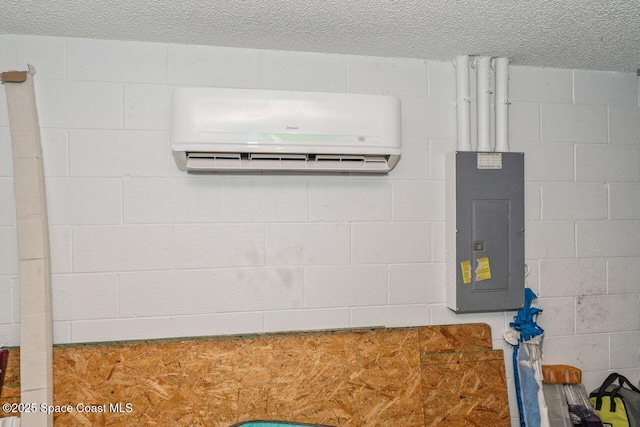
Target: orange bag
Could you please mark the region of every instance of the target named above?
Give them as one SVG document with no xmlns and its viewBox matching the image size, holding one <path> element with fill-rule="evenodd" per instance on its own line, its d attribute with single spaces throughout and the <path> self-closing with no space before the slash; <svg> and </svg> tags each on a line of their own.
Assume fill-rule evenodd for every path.
<svg viewBox="0 0 640 427">
<path fill-rule="evenodd" d="M 582 373 L 580 369 L 569 365 L 542 365 L 543 382 L 549 384 L 580 384 L 582 381 Z"/>
</svg>

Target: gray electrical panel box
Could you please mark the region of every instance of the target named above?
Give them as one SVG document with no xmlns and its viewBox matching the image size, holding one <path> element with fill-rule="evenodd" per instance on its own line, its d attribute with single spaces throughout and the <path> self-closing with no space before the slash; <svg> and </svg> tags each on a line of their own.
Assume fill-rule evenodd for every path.
<svg viewBox="0 0 640 427">
<path fill-rule="evenodd" d="M 509 153 L 457 152 L 451 153 L 447 160 L 447 306 L 457 312 L 501 311 L 522 308 L 524 301 L 525 262 L 524 255 L 524 153 Z"/>
</svg>

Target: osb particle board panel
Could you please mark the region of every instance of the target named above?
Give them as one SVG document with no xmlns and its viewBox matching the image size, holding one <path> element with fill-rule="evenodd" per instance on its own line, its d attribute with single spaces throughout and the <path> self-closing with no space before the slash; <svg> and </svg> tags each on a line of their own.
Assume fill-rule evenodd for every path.
<svg viewBox="0 0 640 427">
<path fill-rule="evenodd" d="M 488 350 L 492 349 L 492 342 L 490 325 L 485 324 L 464 324 L 460 325 L 444 325 L 425 327 L 419 328 L 421 351 L 422 354 L 433 354 L 472 351 L 487 349 Z"/>
<path fill-rule="evenodd" d="M 506 380 L 502 350 L 484 350 L 473 352 L 427 355 L 422 355 L 422 371 L 425 426 L 509 426 L 510 422 L 507 395 L 505 386 Z"/>
<path fill-rule="evenodd" d="M 482 386 L 466 380 L 470 405 L 458 404 L 459 396 L 453 405 L 472 419 L 484 419 L 488 425 L 502 426 L 502 412 L 508 414 L 502 352 L 492 352 L 490 331 L 486 325 L 456 325 L 431 327 L 278 334 L 247 337 L 228 337 L 63 346 L 54 348 L 54 405 L 132 403 L 132 413 L 60 414 L 55 417 L 57 426 L 128 426 L 133 425 L 222 426 L 253 419 L 276 419 L 341 426 L 384 426 L 423 427 L 444 414 L 433 412 L 433 392 L 449 394 L 445 387 L 461 393 L 459 378 L 468 366 L 476 374 L 491 375 L 495 372 L 502 382 L 501 386 Z M 500 353 L 497 359 L 434 359 L 424 360 L 432 356 L 461 357 L 467 351 Z M 482 391 L 489 391 L 497 396 L 475 403 Z M 451 426 L 464 418 L 456 414 L 450 414 Z M 479 371 L 479 362 L 488 363 L 492 367 Z M 17 350 L 12 348 L 12 359 L 20 358 Z M 499 403 L 504 405 L 501 412 L 495 409 Z M 442 378 L 451 376 L 451 385 Z"/>
<path fill-rule="evenodd" d="M 13 348 L 9 350 L 9 354 L 3 386 L 0 395 L 0 402 L 5 403 L 5 402 L 12 403 L 19 403 L 21 398 L 20 387 L 20 353 L 18 348 Z M 6 416 L 1 410 L 0 412 L 0 417 Z"/>
</svg>

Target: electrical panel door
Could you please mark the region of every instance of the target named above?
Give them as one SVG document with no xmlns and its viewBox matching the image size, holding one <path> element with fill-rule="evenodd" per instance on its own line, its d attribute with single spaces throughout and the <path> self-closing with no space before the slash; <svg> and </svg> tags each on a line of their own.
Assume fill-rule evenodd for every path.
<svg viewBox="0 0 640 427">
<path fill-rule="evenodd" d="M 447 163 L 447 230 L 448 236 L 447 301 L 448 307 L 458 312 L 499 311 L 521 308 L 524 301 L 524 157 L 523 153 L 498 153 L 456 152 Z"/>
</svg>

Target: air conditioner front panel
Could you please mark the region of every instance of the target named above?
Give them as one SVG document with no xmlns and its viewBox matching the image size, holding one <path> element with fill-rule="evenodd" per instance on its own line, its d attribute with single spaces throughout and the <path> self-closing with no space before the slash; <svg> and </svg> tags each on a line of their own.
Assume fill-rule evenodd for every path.
<svg viewBox="0 0 640 427">
<path fill-rule="evenodd" d="M 179 88 L 174 91 L 172 145 L 178 166 L 185 170 L 191 170 L 186 163 L 187 153 L 215 153 L 270 154 L 286 153 L 297 154 L 358 155 L 376 155 L 394 159 L 386 164 L 392 167 L 400 154 L 400 106 L 398 98 L 385 96 L 305 92 L 296 92 L 207 88 Z M 204 162 L 195 159 L 192 164 Z M 266 166 L 267 162 L 257 162 Z"/>
</svg>

